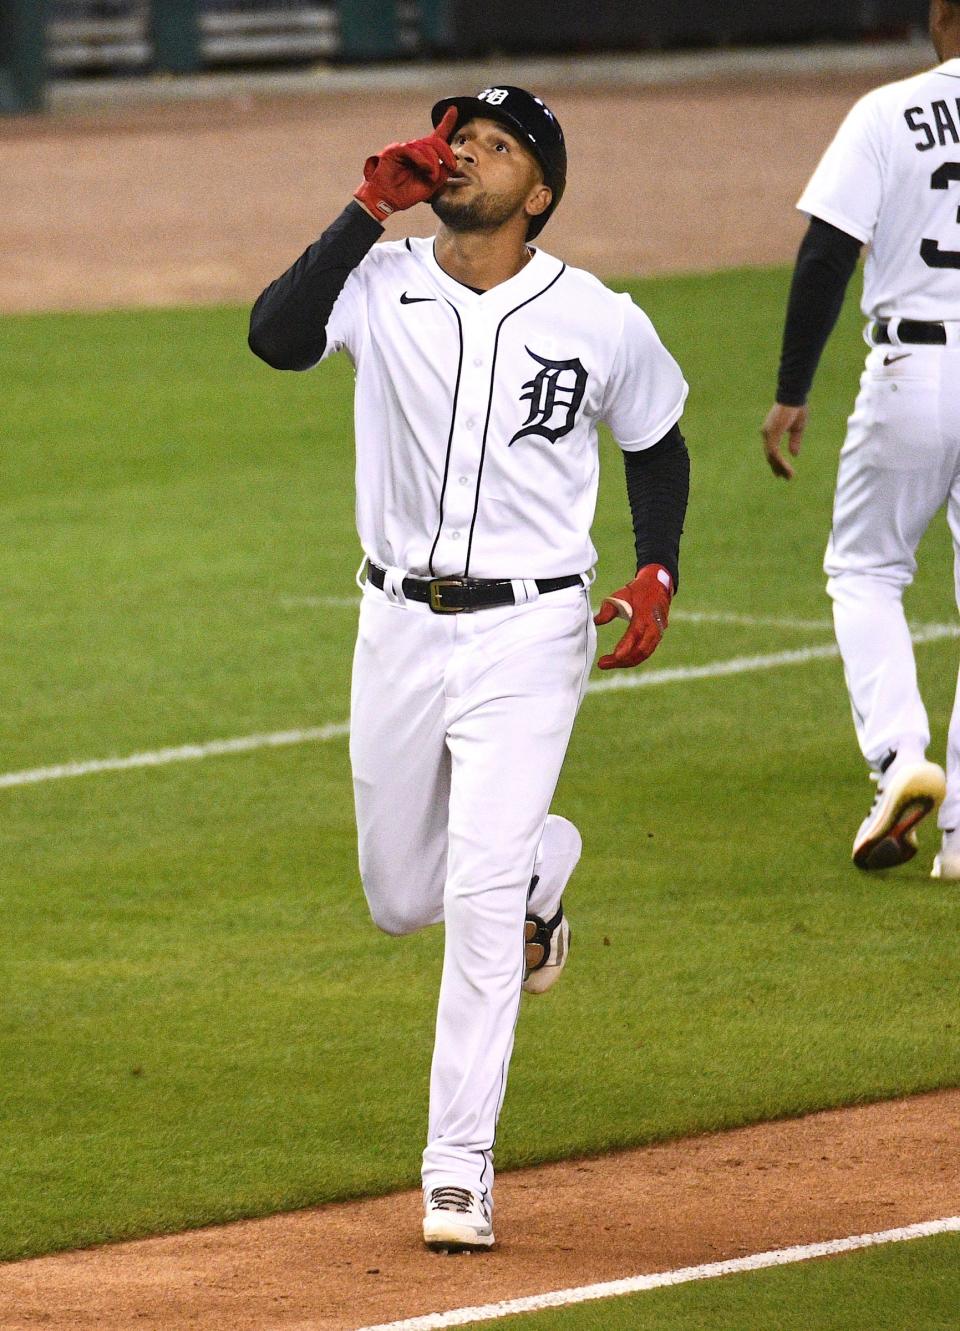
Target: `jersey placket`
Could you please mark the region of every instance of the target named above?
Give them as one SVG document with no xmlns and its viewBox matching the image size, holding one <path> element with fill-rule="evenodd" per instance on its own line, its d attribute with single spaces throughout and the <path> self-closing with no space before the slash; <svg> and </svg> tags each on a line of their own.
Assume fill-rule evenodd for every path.
<svg viewBox="0 0 960 1331">
<path fill-rule="evenodd" d="M 467 576 L 470 538 L 479 501 L 490 401 L 491 362 L 496 323 L 483 309 L 461 310 L 463 357 L 460 388 L 455 405 L 437 535 L 431 562 L 433 575 Z"/>
</svg>

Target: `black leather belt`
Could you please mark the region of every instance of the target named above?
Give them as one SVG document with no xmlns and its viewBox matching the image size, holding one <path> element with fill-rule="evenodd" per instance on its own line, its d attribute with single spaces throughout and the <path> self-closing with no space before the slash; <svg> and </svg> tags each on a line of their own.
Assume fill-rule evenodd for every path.
<svg viewBox="0 0 960 1331">
<path fill-rule="evenodd" d="M 926 322 L 902 319 L 899 323 L 897 335 L 899 342 L 909 344 L 921 344 L 946 345 L 947 340 L 946 330 L 942 322 Z M 874 344 L 891 344 L 888 322 L 878 322 L 874 324 L 873 338 Z"/>
<path fill-rule="evenodd" d="M 516 601 L 511 581 L 503 580 L 445 577 L 428 580 L 406 577 L 402 583 L 403 594 L 407 599 L 428 604 L 432 611 L 439 614 L 473 612 L 481 609 L 515 605 Z M 579 574 L 560 577 L 536 580 L 537 590 L 542 594 L 582 584 Z M 378 589 L 383 590 L 386 570 L 368 560 L 367 578 Z"/>
</svg>

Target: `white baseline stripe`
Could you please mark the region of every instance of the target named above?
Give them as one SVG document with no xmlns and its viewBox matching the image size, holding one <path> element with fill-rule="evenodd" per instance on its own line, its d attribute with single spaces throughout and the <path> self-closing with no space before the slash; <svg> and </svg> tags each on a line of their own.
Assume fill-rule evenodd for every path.
<svg viewBox="0 0 960 1331">
<path fill-rule="evenodd" d="M 804 663 L 814 660 L 837 657 L 840 652 L 834 643 L 781 651 L 777 653 L 732 658 L 728 660 L 711 662 L 698 666 L 679 666 L 658 670 L 618 671 L 588 684 L 587 693 L 596 693 L 653 686 L 678 681 L 721 677 Z"/>
<path fill-rule="evenodd" d="M 321 742 L 348 735 L 349 723 L 343 722 L 318 727 L 210 741 L 130 755 L 125 757 L 83 761 L 0 775 L 0 788 L 19 786 L 113 771 L 162 766 L 172 763 L 202 759 L 213 756 L 248 752 L 265 748 L 290 746 L 311 742 Z"/>
<path fill-rule="evenodd" d="M 511 1315 L 567 1306 L 734 1274 L 781 1266 L 885 1244 L 901 1242 L 951 1232 L 960 1232 L 960 1215 L 879 1232 L 847 1237 L 824 1242 L 764 1252 L 735 1259 L 523 1297 L 492 1304 L 464 1308 L 363 1327 L 358 1331 L 437 1331 L 474 1322 L 495 1320 Z"/>
<path fill-rule="evenodd" d="M 208 741 L 113 758 L 89 760 L 0 774 L 0 789 L 16 787 L 101 773 L 159 766 L 275 747 L 284 747 L 314 742 L 323 742 L 348 735 L 350 726 L 345 721 L 322 726 Z M 830 643 L 762 655 L 746 656 L 711 662 L 698 666 L 681 666 L 656 670 L 620 672 L 589 684 L 586 692 L 593 694 L 655 686 L 676 682 L 721 677 L 833 658 L 839 655 L 836 644 Z M 914 643 L 921 643 L 960 637 L 960 624 L 926 624 L 913 633 Z"/>
<path fill-rule="evenodd" d="M 682 680 L 713 678 L 805 663 L 809 661 L 839 657 L 839 650 L 835 642 L 825 644 L 786 650 L 776 653 L 732 658 L 726 661 L 717 661 L 698 666 L 681 666 L 661 670 L 619 671 L 588 684 L 587 692 L 594 693 L 646 687 Z M 925 624 L 912 633 L 914 643 L 919 644 L 951 638 L 960 637 L 960 624 Z"/>
</svg>

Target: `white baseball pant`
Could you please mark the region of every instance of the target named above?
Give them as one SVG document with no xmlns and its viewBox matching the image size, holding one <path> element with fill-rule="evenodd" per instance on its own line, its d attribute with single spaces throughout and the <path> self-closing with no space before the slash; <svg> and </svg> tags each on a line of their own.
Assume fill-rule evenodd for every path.
<svg viewBox="0 0 960 1331">
<path fill-rule="evenodd" d="M 915 576 L 917 545 L 938 509 L 945 504 L 953 540 L 955 596 L 960 607 L 960 345 L 881 345 L 870 350 L 840 458 L 832 527 L 824 563 L 857 736 L 864 756 L 874 770 L 889 750 L 919 758 L 924 754 L 930 738 L 927 715 L 918 687 L 913 648 L 903 609 L 902 595 Z M 947 736 L 947 795 L 938 816 L 941 828 L 960 827 L 960 680 Z"/>
<path fill-rule="evenodd" d="M 396 580 L 386 593 L 365 585 L 353 668 L 350 753 L 353 771 L 361 877 L 371 914 L 380 929 L 401 935 L 444 920 L 445 945 L 430 1088 L 428 1141 L 423 1160 L 424 1190 L 448 1183 L 473 1189 L 491 1206 L 492 1151 L 518 1014 L 523 974 L 523 928 L 531 876 L 541 874 L 529 908 L 546 916 L 554 912 L 580 840 L 571 823 L 547 816 L 595 650 L 596 638 L 586 588 L 561 589 L 519 606 L 454 615 L 435 614 L 422 603 L 404 602 Z"/>
</svg>

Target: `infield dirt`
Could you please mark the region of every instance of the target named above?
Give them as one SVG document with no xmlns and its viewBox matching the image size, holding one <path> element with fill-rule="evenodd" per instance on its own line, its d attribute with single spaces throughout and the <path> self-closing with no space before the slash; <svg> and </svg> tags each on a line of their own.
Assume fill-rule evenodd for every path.
<svg viewBox="0 0 960 1331">
<path fill-rule="evenodd" d="M 425 133 L 432 98 L 393 94 L 265 100 L 246 96 L 221 103 L 173 104 L 48 119 L 0 120 L 0 178 L 4 183 L 4 207 L 0 212 L 0 312 L 250 301 L 311 242 L 349 199 L 366 156 L 388 142 Z M 564 200 L 544 237 L 545 249 L 605 277 L 787 262 L 795 252 L 804 224 L 792 205 L 851 101 L 869 84 L 834 80 L 826 91 L 822 83 L 620 92 L 544 90 L 565 126 L 571 168 Z M 390 220 L 389 235 L 430 234 L 435 218 L 423 207 Z"/>
<path fill-rule="evenodd" d="M 0 1267 L 0 1324 L 8 1331 L 49 1325 L 59 1331 L 125 1331 L 129 1328 L 334 1331 L 419 1313 L 741 1255 L 747 1252 L 897 1226 L 957 1212 L 960 1091 L 952 1091 L 500 1176 L 496 1251 L 482 1258 L 446 1259 L 425 1254 L 418 1242 L 419 1196 L 411 1193 Z M 365 156 L 385 142 L 422 133 L 429 101 L 406 95 L 252 99 L 0 123 L 0 166 L 5 206 L 0 212 L 0 312 L 247 301 L 296 257 L 349 198 Z M 546 248 L 605 277 L 788 262 L 804 229 L 793 203 L 844 111 L 871 80 L 803 84 L 567 93 L 544 87 L 567 130 L 572 167 L 567 194 L 545 237 Z M 391 235 L 428 234 L 434 219 L 425 209 L 391 223 Z"/>
</svg>

